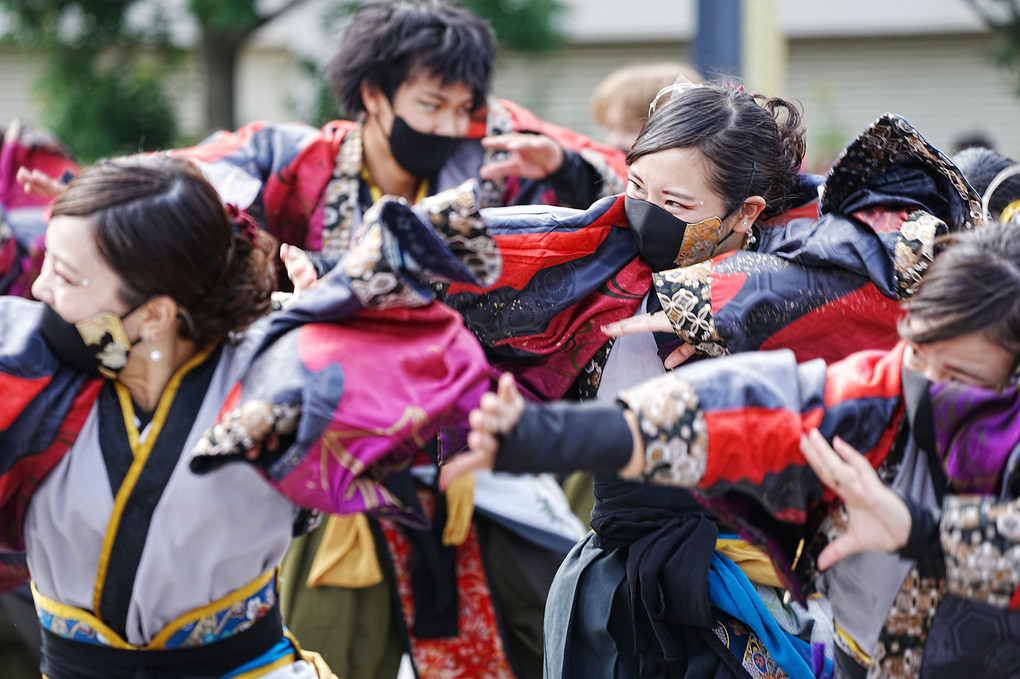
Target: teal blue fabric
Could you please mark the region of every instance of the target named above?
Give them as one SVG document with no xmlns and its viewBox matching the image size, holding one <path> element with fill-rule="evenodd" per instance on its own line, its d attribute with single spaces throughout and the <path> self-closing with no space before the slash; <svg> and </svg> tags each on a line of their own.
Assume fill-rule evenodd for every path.
<svg viewBox="0 0 1020 679">
<path fill-rule="evenodd" d="M 812 660 L 813 652 L 810 644 L 788 633 L 781 628 L 767 609 L 749 579 L 735 563 L 719 553 L 715 551 L 709 571 L 709 599 L 713 605 L 746 624 L 756 633 L 774 661 L 792 679 L 815 679 L 819 676 L 832 676 L 832 660 L 826 658 L 824 671 L 816 676 Z"/>
</svg>

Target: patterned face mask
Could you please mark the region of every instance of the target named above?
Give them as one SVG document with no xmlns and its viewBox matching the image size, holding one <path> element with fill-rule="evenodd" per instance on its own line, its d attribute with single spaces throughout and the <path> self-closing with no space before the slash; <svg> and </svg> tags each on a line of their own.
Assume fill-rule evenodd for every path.
<svg viewBox="0 0 1020 679">
<path fill-rule="evenodd" d="M 687 223 L 655 204 L 626 196 L 625 209 L 628 221 L 637 238 L 639 250 L 643 259 L 657 272 L 693 264 L 711 258 L 717 245 L 730 234 L 722 235 L 722 225 L 726 218 L 713 217 L 694 223 Z"/>
<path fill-rule="evenodd" d="M 76 323 L 65 321 L 49 304 L 45 305 L 40 323 L 40 332 L 54 354 L 65 364 L 81 372 L 91 375 L 100 375 L 109 379 L 115 379 L 126 364 L 130 348 L 141 340 L 129 341 L 123 325 L 122 320 L 138 309 L 146 300 L 119 316 L 112 312 L 103 312 Z"/>
</svg>

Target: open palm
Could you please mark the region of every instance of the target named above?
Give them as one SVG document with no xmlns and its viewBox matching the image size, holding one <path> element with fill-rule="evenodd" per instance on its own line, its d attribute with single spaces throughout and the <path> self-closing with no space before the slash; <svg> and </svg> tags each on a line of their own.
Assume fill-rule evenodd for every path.
<svg viewBox="0 0 1020 679">
<path fill-rule="evenodd" d="M 883 483 L 866 458 L 849 444 L 837 437 L 831 446 L 816 428 L 801 437 L 801 451 L 824 485 L 836 492 L 846 505 L 849 513 L 849 524 L 846 533 L 830 543 L 819 555 L 818 567 L 823 570 L 845 557 L 862 551 L 896 551 L 906 544 L 911 528 L 911 517 L 906 504 L 895 492 Z"/>
</svg>

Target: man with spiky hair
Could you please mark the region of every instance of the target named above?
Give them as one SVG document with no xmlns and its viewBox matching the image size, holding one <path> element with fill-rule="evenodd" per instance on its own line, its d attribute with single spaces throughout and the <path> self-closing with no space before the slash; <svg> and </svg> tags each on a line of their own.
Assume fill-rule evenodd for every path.
<svg viewBox="0 0 1020 679">
<path fill-rule="evenodd" d="M 602 196 L 622 193 L 623 154 L 569 130 L 541 120 L 517 104 L 489 97 L 496 45 L 490 26 L 468 11 L 437 0 L 374 0 L 364 3 L 352 17 L 326 70 L 339 109 L 351 118 L 317 128 L 254 122 L 235 132 L 223 132 L 182 153 L 199 164 L 227 201 L 237 203 L 283 242 L 282 255 L 294 274 L 293 259 L 300 259 L 312 279 L 331 269 L 348 250 L 369 207 L 383 195 L 399 196 L 412 203 L 473 178 L 480 182 L 480 207 L 541 203 L 585 208 Z M 294 546 L 283 569 L 282 596 L 286 621 L 308 648 L 321 651 L 338 675 L 384 679 L 395 678 L 402 653 L 409 652 L 421 677 L 431 676 L 433 665 L 457 665 L 461 677 L 541 676 L 542 618 L 548 586 L 563 556 L 584 531 L 551 478 L 503 478 L 497 494 L 488 479 L 441 494 L 420 475 L 395 473 L 387 484 L 406 506 L 418 508 L 434 520 L 432 533 L 364 517 L 330 517 L 322 528 Z M 487 499 L 513 497 L 514 520 L 507 520 Z M 420 457 L 434 477 L 435 446 L 427 445 Z"/>
<path fill-rule="evenodd" d="M 227 199 L 235 199 L 282 241 L 310 252 L 321 274 L 345 252 L 365 210 L 381 195 L 396 195 L 413 202 L 476 177 L 482 184 L 482 207 L 539 203 L 584 208 L 601 196 L 623 192 L 623 154 L 567 129 L 541 120 L 519 105 L 489 97 L 496 45 L 489 25 L 471 13 L 438 0 L 373 0 L 362 5 L 348 25 L 326 70 L 338 108 L 353 120 L 332 121 L 319 130 L 302 125 L 254 122 L 234 132 L 220 132 L 182 154 L 198 162 Z"/>
</svg>

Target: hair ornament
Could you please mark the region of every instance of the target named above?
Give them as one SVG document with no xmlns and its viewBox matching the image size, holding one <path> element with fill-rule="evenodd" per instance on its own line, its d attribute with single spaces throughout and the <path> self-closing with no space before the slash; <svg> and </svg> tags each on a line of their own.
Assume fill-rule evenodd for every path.
<svg viewBox="0 0 1020 679">
<path fill-rule="evenodd" d="M 648 117 L 653 114 L 660 100 L 664 95 L 669 94 L 669 100 L 689 90 L 704 87 L 703 83 L 695 83 L 682 74 L 672 84 L 668 85 L 660 90 L 653 99 L 649 106 Z"/>
<path fill-rule="evenodd" d="M 998 187 L 1009 178 L 1020 173 L 1020 164 L 1015 164 L 1001 170 L 992 180 L 985 191 L 982 200 L 982 211 L 986 219 L 990 219 L 989 206 L 991 198 Z M 1007 221 L 1009 217 L 1005 217 L 1006 211 L 1010 211 L 1010 217 L 1016 210 L 1017 201 L 1014 201 L 1004 209 L 999 217 L 1001 221 Z"/>
<path fill-rule="evenodd" d="M 1019 199 L 1012 202 L 1005 207 L 1000 214 L 999 219 L 1002 222 L 1010 222 L 1020 211 L 1020 199 Z"/>
<path fill-rule="evenodd" d="M 227 203 L 225 206 L 226 212 L 229 218 L 233 223 L 237 232 L 243 234 L 251 244 L 255 244 L 257 240 L 257 236 L 260 229 L 259 225 L 250 215 L 246 210 L 239 209 L 235 204 Z"/>
</svg>

